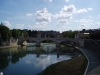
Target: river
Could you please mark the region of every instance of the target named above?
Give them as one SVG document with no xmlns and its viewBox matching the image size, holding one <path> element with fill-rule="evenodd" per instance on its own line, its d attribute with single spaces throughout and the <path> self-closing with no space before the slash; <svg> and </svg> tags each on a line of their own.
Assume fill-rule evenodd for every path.
<svg viewBox="0 0 100 75">
<path fill-rule="evenodd" d="M 62 48 L 56 48 L 56 45 L 52 43 L 43 43 L 42 42 L 41 47 L 35 47 L 34 44 L 30 44 L 24 47 L 9 48 L 1 49 L 0 50 L 0 72 L 3 72 L 4 75 L 36 75 L 45 69 L 52 64 L 65 60 L 68 60 L 73 58 L 73 54 L 67 53 L 63 53 L 57 52 L 61 49 Z M 53 52 L 53 50 L 56 50 L 54 49 L 59 50 L 56 52 Z M 62 47 L 66 48 L 62 45 L 61 47 Z"/>
</svg>

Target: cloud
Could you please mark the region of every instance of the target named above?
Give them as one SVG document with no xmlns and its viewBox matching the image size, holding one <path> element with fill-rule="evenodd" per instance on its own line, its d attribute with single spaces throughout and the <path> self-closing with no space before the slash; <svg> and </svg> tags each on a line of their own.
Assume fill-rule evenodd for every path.
<svg viewBox="0 0 100 75">
<path fill-rule="evenodd" d="M 34 27 L 40 28 L 45 26 L 49 23 L 47 22 L 51 22 L 51 20 L 52 14 L 48 12 L 47 8 L 43 8 L 43 10 L 37 11 L 35 12 L 37 13 L 35 13 L 37 17 L 36 20 L 36 25 L 38 25 Z"/>
<path fill-rule="evenodd" d="M 82 13 L 90 11 L 88 10 L 93 10 L 93 8 L 86 8 L 88 9 L 84 8 L 82 9 L 78 9 L 72 4 L 70 5 L 66 6 L 68 5 L 64 5 L 64 6 L 60 12 L 64 12 L 71 13 Z M 67 1 L 69 0 L 65 0 Z"/>
<path fill-rule="evenodd" d="M 36 22 L 36 25 L 31 26 L 33 25 L 28 25 L 30 29 L 41 29 L 45 28 L 48 23 L 46 22 Z"/>
<path fill-rule="evenodd" d="M 28 25 L 30 29 L 43 29 L 44 27 L 45 26 L 39 25 Z"/>
<path fill-rule="evenodd" d="M 65 0 L 65 2 L 69 2 L 69 0 Z"/>
<path fill-rule="evenodd" d="M 72 19 L 72 14 L 64 13 L 61 13 L 53 15 L 54 18 L 57 19 Z"/>
<path fill-rule="evenodd" d="M 64 6 L 60 12 L 64 12 L 71 13 L 76 12 L 76 7 L 72 4 L 68 6 L 64 5 Z"/>
<path fill-rule="evenodd" d="M 88 12 L 85 8 L 84 9 L 80 9 L 75 12 L 80 13 Z"/>
<path fill-rule="evenodd" d="M 51 4 L 52 0 L 43 0 L 46 2 L 50 2 Z"/>
<path fill-rule="evenodd" d="M 95 25 L 100 25 L 100 22 L 95 22 Z"/>
<path fill-rule="evenodd" d="M 41 21 L 46 22 L 50 22 L 51 20 L 51 18 L 43 17 L 37 17 L 36 21 L 39 22 L 43 22 Z"/>
<path fill-rule="evenodd" d="M 54 18 L 57 19 L 72 19 L 72 13 L 76 11 L 76 10 L 75 6 L 71 4 L 71 5 L 68 6 L 64 5 L 64 6 L 58 14 L 53 15 Z"/>
<path fill-rule="evenodd" d="M 30 17 L 34 15 L 30 13 L 28 13 L 27 12 L 26 16 Z"/>
<path fill-rule="evenodd" d="M 90 24 L 80 24 L 78 28 L 80 29 L 84 29 L 85 28 L 90 27 Z"/>
<path fill-rule="evenodd" d="M 52 2 L 52 0 L 49 0 L 49 2 Z"/>
<path fill-rule="evenodd" d="M 78 20 L 73 21 L 75 22 L 85 23 L 89 23 L 94 21 L 90 19 L 86 20 L 88 19 L 82 19 Z"/>
<path fill-rule="evenodd" d="M 46 22 L 36 22 L 36 25 L 32 27 L 35 28 L 41 28 L 39 29 L 45 28 L 48 23 Z"/>
<path fill-rule="evenodd" d="M 22 29 L 24 26 L 24 24 L 16 24 L 16 28 L 18 29 Z"/>
<path fill-rule="evenodd" d="M 35 13 L 37 16 L 36 22 L 37 21 L 38 22 L 42 22 L 42 21 L 46 22 L 50 22 L 51 20 L 51 18 L 52 14 L 48 12 L 47 8 L 43 8 L 43 10 L 38 11 Z"/>
<path fill-rule="evenodd" d="M 73 21 L 76 22 L 80 23 L 79 27 L 78 28 L 80 29 L 89 27 L 93 25 L 93 20 L 89 19 L 79 19 L 81 20 L 77 20 Z"/>
<path fill-rule="evenodd" d="M 2 22 L 4 23 L 4 25 L 8 26 L 8 27 L 12 25 L 9 23 L 11 22 L 7 21 Z"/>
<path fill-rule="evenodd" d="M 84 27 L 88 27 L 88 24 L 82 24 L 79 26 Z"/>
<path fill-rule="evenodd" d="M 46 67 L 47 66 L 51 64 L 54 63 L 55 60 L 54 59 L 52 63 L 52 60 L 50 60 L 50 55 L 42 55 L 38 58 L 37 58 L 35 62 L 34 61 L 35 67 L 40 68 L 42 68 L 44 70 Z"/>
<path fill-rule="evenodd" d="M 75 12 L 77 13 L 81 13 L 88 12 L 88 10 L 93 10 L 93 8 L 86 8 L 88 9 L 84 8 L 82 9 L 80 9 Z"/>
<path fill-rule="evenodd" d="M 80 27 L 82 28 L 84 28 L 88 25 L 84 24 L 81 24 Z"/>
<path fill-rule="evenodd" d="M 73 14 L 78 13 L 80 13 L 89 12 L 87 11 L 92 9 L 93 8 L 88 8 L 88 10 L 85 8 L 77 10 L 75 6 L 73 4 L 66 6 L 65 4 L 63 8 L 61 8 L 61 11 L 57 14 L 56 14 L 52 16 L 56 19 L 72 19 Z"/>
<path fill-rule="evenodd" d="M 45 28 L 46 25 L 50 22 L 51 22 L 51 20 L 52 14 L 48 12 L 47 8 L 43 8 L 42 10 L 36 11 L 35 16 L 36 14 L 36 20 L 32 20 L 36 22 L 35 25 L 28 25 L 30 29 L 41 29 Z"/>
<path fill-rule="evenodd" d="M 89 20 L 83 19 L 82 19 L 79 21 L 82 22 L 89 23 L 94 21 L 90 19 Z"/>
<path fill-rule="evenodd" d="M 47 24 L 47 22 L 36 22 L 36 25 L 42 25 L 46 26 Z"/>
<path fill-rule="evenodd" d="M 68 23 L 68 20 L 64 19 L 61 19 L 61 20 L 57 22 L 57 25 L 61 26 Z"/>
<path fill-rule="evenodd" d="M 89 10 L 93 10 L 93 8 L 86 8 Z"/>
</svg>

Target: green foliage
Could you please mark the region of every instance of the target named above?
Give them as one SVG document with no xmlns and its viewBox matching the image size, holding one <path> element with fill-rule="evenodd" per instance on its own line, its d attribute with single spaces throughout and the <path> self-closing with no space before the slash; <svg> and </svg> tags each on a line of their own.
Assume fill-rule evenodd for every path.
<svg viewBox="0 0 100 75">
<path fill-rule="evenodd" d="M 21 32 L 23 33 L 23 37 L 28 37 L 29 36 L 27 32 L 25 31 Z"/>
<path fill-rule="evenodd" d="M 10 32 L 12 32 L 12 37 L 17 38 L 21 37 L 19 36 L 21 35 L 19 30 L 18 29 L 14 29 Z"/>
<path fill-rule="evenodd" d="M 50 34 L 47 34 L 46 37 L 49 38 L 50 36 Z"/>
<path fill-rule="evenodd" d="M 10 32 L 9 28 L 1 23 L 0 26 L 0 34 L 2 38 L 3 39 L 7 39 L 11 36 L 11 32 Z"/>
<path fill-rule="evenodd" d="M 75 34 L 79 32 L 78 31 L 74 31 L 68 30 L 70 31 L 65 31 L 64 33 L 64 37 L 74 38 Z"/>
</svg>

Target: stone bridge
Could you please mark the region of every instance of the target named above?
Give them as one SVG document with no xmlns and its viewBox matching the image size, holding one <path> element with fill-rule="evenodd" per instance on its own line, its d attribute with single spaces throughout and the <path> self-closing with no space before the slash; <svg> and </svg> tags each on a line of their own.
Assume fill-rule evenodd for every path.
<svg viewBox="0 0 100 75">
<path fill-rule="evenodd" d="M 22 45 L 23 41 L 28 41 L 32 42 L 32 41 L 36 42 L 36 46 L 40 46 L 41 43 L 46 40 L 55 42 L 57 47 L 59 47 L 62 42 L 67 42 L 65 41 L 72 43 L 76 44 L 76 45 L 80 44 L 80 40 L 79 39 L 71 38 L 37 38 L 29 37 L 27 38 L 19 38 L 18 40 L 18 44 L 21 45 Z M 83 45 L 82 41 L 81 39 L 81 42 Z"/>
</svg>

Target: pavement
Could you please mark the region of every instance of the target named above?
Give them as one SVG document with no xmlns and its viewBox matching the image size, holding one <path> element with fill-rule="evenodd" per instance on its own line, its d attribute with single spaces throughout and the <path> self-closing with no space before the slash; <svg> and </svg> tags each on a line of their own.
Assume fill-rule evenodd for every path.
<svg viewBox="0 0 100 75">
<path fill-rule="evenodd" d="M 100 58 L 97 54 L 96 56 L 96 53 L 90 50 L 84 49 L 83 48 L 79 48 L 80 50 L 84 52 L 87 57 L 89 61 L 89 63 L 86 74 L 89 75 L 100 75 Z"/>
<path fill-rule="evenodd" d="M 87 75 L 100 75 L 100 66 L 97 67 L 88 73 Z"/>
</svg>

